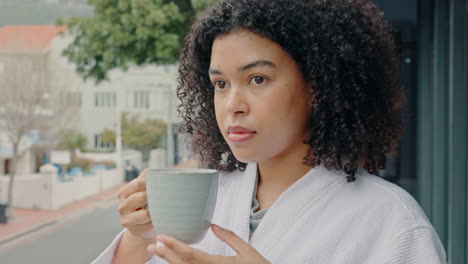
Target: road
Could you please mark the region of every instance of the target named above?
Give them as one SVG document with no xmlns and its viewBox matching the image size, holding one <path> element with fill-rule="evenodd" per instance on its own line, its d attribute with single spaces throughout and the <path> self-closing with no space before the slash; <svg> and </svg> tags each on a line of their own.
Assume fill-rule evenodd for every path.
<svg viewBox="0 0 468 264">
<path fill-rule="evenodd" d="M 118 200 L 115 199 L 101 203 L 93 209 L 83 213 L 79 216 L 71 217 L 64 219 L 53 225 L 32 234 L 28 235 L 1 247 L 0 250 L 0 264 L 32 264 L 36 263 L 43 264 L 84 264 L 89 263 L 97 257 L 110 243 L 118 232 L 122 230 L 117 211 Z"/>
</svg>

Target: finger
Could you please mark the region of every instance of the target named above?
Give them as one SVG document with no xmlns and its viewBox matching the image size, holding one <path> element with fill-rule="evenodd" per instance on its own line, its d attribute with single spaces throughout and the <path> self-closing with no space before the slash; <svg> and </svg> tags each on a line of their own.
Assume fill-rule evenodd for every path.
<svg viewBox="0 0 468 264">
<path fill-rule="evenodd" d="M 167 236 L 161 235 L 157 237 L 157 241 L 161 242 L 184 261 L 190 263 L 214 263 L 212 256 L 201 251 L 193 248 L 180 241 L 179 241 L 174 238 Z"/>
<path fill-rule="evenodd" d="M 146 183 L 144 179 L 145 178 L 135 178 L 128 183 L 119 191 L 117 196 L 119 200 L 123 200 L 127 199 L 130 195 L 137 192 L 146 190 Z"/>
<path fill-rule="evenodd" d="M 148 253 L 156 255 L 162 258 L 171 264 L 184 264 L 185 262 L 174 252 L 163 244 L 159 243 L 156 245 L 152 244 L 147 247 L 147 251 Z"/>
<path fill-rule="evenodd" d="M 119 205 L 118 211 L 120 215 L 124 215 L 130 212 L 146 207 L 147 201 L 146 191 L 142 191 L 133 194 L 125 200 L 121 201 Z"/>
<path fill-rule="evenodd" d="M 145 177 L 147 170 L 144 170 L 140 175 L 139 177 L 134 179 L 127 184 L 119 191 L 117 197 L 121 200 L 123 200 L 127 198 L 132 194 L 137 192 L 146 190 L 146 186 Z"/>
<path fill-rule="evenodd" d="M 143 225 L 151 222 L 151 219 L 148 210 L 144 209 L 146 210 L 141 210 L 133 212 L 129 214 L 123 215 L 121 218 L 121 225 L 125 227 L 130 227 L 134 226 Z"/>
<path fill-rule="evenodd" d="M 137 178 L 145 179 L 143 178 L 145 178 L 147 173 L 149 170 L 148 168 L 147 168 L 143 170 Z"/>
<path fill-rule="evenodd" d="M 234 233 L 233 232 L 220 227 L 220 226 L 211 223 L 211 227 L 215 235 L 221 240 L 230 246 L 238 255 L 245 254 L 249 254 L 256 251 L 255 249 L 239 237 Z"/>
</svg>

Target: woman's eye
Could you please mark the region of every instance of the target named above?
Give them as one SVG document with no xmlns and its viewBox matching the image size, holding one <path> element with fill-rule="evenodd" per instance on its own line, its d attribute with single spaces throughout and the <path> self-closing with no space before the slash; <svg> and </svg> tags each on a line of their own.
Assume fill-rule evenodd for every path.
<svg viewBox="0 0 468 264">
<path fill-rule="evenodd" d="M 259 76 L 254 76 L 251 80 L 251 82 L 255 85 L 262 85 L 266 80 L 266 78 Z"/>
<path fill-rule="evenodd" d="M 225 81 L 217 81 L 213 83 L 215 84 L 214 85 L 215 89 L 222 89 L 226 88 L 226 84 L 227 85 Z"/>
</svg>

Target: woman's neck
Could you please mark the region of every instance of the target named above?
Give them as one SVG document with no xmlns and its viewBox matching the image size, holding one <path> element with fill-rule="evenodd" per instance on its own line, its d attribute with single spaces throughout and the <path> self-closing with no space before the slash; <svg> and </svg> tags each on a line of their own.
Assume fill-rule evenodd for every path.
<svg viewBox="0 0 468 264">
<path fill-rule="evenodd" d="M 312 167 L 303 164 L 303 159 L 307 152 L 308 145 L 304 145 L 293 152 L 291 152 L 287 155 L 266 161 L 258 162 L 258 173 L 259 177 L 258 181 L 257 198 L 262 209 L 265 208 L 270 207 L 277 198 L 290 186 L 305 175 Z"/>
<path fill-rule="evenodd" d="M 269 186 L 283 186 L 286 188 L 288 187 L 301 178 L 313 167 L 305 165 L 300 161 L 294 160 L 296 161 L 277 163 L 276 162 L 270 163 L 259 163 L 258 166 L 259 181 L 258 185 Z"/>
</svg>

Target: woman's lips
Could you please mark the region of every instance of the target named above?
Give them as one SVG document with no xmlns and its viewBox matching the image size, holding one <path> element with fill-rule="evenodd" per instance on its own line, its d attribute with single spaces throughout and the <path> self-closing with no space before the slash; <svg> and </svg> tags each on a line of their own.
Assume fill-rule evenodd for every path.
<svg viewBox="0 0 468 264">
<path fill-rule="evenodd" d="M 255 136 L 256 132 L 230 132 L 229 131 L 228 136 L 229 141 L 238 143 L 240 142 L 244 142 L 250 139 Z"/>
</svg>

